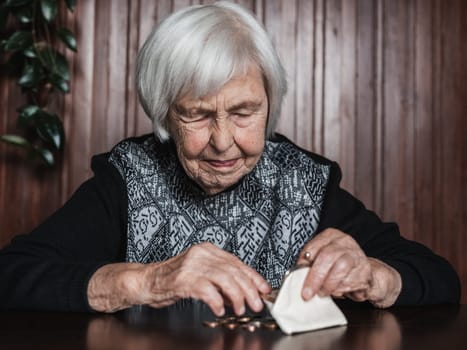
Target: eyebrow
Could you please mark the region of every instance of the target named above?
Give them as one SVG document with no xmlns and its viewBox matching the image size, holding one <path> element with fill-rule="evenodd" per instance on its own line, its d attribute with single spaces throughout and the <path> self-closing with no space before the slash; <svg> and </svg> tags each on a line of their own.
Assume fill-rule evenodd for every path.
<svg viewBox="0 0 467 350">
<path fill-rule="evenodd" d="M 227 108 L 227 111 L 231 111 L 235 110 L 246 109 L 256 110 L 260 108 L 262 104 L 262 101 L 257 101 L 252 100 L 248 101 L 243 101 Z"/>
<path fill-rule="evenodd" d="M 260 108 L 262 104 L 262 101 L 257 101 L 252 100 L 248 101 L 243 101 L 233 105 L 227 108 L 228 112 L 243 109 L 249 109 L 256 110 Z M 174 104 L 174 108 L 178 113 L 187 114 L 187 113 L 200 114 L 212 113 L 216 111 L 213 109 L 202 107 L 198 107 L 186 108 L 179 104 Z"/>
</svg>

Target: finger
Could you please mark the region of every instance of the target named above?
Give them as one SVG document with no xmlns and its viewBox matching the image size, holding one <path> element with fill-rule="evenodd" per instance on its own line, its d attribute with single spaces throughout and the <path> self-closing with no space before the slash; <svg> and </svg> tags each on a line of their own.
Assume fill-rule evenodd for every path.
<svg viewBox="0 0 467 350">
<path fill-rule="evenodd" d="M 316 259 L 317 255 L 322 248 L 330 243 L 334 237 L 326 233 L 326 231 L 324 231 L 318 235 L 308 242 L 303 248 L 299 255 L 297 260 L 297 264 L 309 264 Z"/>
<path fill-rule="evenodd" d="M 355 267 L 355 259 L 348 254 L 343 254 L 340 258 L 335 261 L 320 289 L 319 296 L 332 295 L 341 285 L 342 283 Z"/>
<path fill-rule="evenodd" d="M 344 296 L 354 301 L 358 302 L 362 302 L 366 300 L 367 300 L 367 295 L 366 290 L 357 290 L 359 291 L 348 292 L 350 293 L 345 293 Z"/>
<path fill-rule="evenodd" d="M 209 243 L 202 243 L 192 248 L 190 252 L 190 258 L 191 264 L 186 264 L 192 271 L 195 264 L 200 262 L 201 257 L 204 274 L 198 277 L 207 279 L 219 289 L 221 294 L 225 296 L 231 303 L 236 314 L 243 314 L 245 311 L 245 299 L 252 309 L 259 312 L 262 308 L 263 304 L 258 292 L 267 293 L 270 291 L 270 287 L 261 275 L 233 255 Z"/>
<path fill-rule="evenodd" d="M 247 265 L 236 256 L 221 249 L 216 247 L 217 249 L 216 253 L 218 258 L 223 260 L 226 259 L 226 263 L 230 266 L 232 266 L 240 270 L 242 274 L 246 275 L 254 284 L 256 289 L 265 294 L 269 293 L 271 291 L 271 287 L 261 274 L 260 274 L 254 269 Z"/>
<path fill-rule="evenodd" d="M 219 291 L 212 283 L 206 282 L 198 282 L 195 290 L 192 294 L 191 297 L 202 301 L 207 304 L 215 315 L 219 317 L 225 315 L 224 301 L 222 296 Z"/>
<path fill-rule="evenodd" d="M 218 276 L 211 274 L 211 281 L 219 287 L 228 304 L 236 310 L 238 314 L 242 314 L 245 311 L 243 306 L 246 300 L 251 309 L 257 312 L 261 311 L 263 307 L 263 303 L 255 284 L 245 272 L 243 268 L 239 269 L 234 266 L 227 266 L 224 264 L 219 266 L 221 270 Z"/>
<path fill-rule="evenodd" d="M 227 258 L 230 265 L 227 265 L 226 272 L 230 275 L 235 277 L 238 283 L 242 288 L 247 301 L 251 308 L 255 311 L 262 311 L 263 303 L 258 293 L 269 294 L 272 289 L 268 282 L 255 270 L 243 262 L 237 257 L 222 250 L 218 252 L 220 258 Z M 226 266 L 226 263 L 221 265 Z"/>
<path fill-rule="evenodd" d="M 240 298 L 241 294 L 253 311 L 260 312 L 263 307 L 263 303 L 259 293 L 267 294 L 271 291 L 271 287 L 261 275 L 252 268 L 245 264 L 236 257 L 229 253 L 223 252 L 216 252 L 219 256 L 220 259 L 227 259 L 227 262 L 224 261 L 217 266 L 223 270 L 226 275 L 231 277 L 241 289 L 243 293 L 235 295 L 235 299 Z M 232 289 L 226 289 L 226 293 L 233 294 Z M 231 287 L 224 287 L 220 284 L 221 288 L 233 288 Z M 243 313 L 243 309 L 238 312 Z M 234 305 L 237 304 L 233 300 Z M 230 256 L 226 256 L 227 253 Z M 219 280 L 217 283 L 221 283 Z"/>
<path fill-rule="evenodd" d="M 223 270 L 219 270 L 210 277 L 213 284 L 215 284 L 223 295 L 230 300 L 233 309 L 236 315 L 242 315 L 245 311 L 245 301 L 246 297 L 244 293 L 243 289 L 240 284 L 236 281 L 235 274 L 227 273 Z"/>
<path fill-rule="evenodd" d="M 258 312 L 262 310 L 263 306 L 262 300 L 254 283 L 250 280 L 248 276 L 234 275 L 235 280 L 242 289 L 247 303 L 253 311 Z"/>
<path fill-rule="evenodd" d="M 241 262 L 244 268 L 245 275 L 250 279 L 255 286 L 256 290 L 264 294 L 268 294 L 272 289 L 268 282 L 264 279 L 265 278 L 252 268 L 242 262 Z"/>
<path fill-rule="evenodd" d="M 302 296 L 304 300 L 308 300 L 316 294 L 321 289 L 331 270 L 334 265 L 335 261 L 337 261 L 343 253 L 343 251 L 335 248 L 331 245 L 327 245 L 320 250 L 319 253 L 314 261 L 312 266 L 305 279 L 304 284 L 302 291 Z"/>
<path fill-rule="evenodd" d="M 369 287 L 371 283 L 372 279 L 372 270 L 369 261 L 366 257 L 358 257 L 357 263 L 355 268 L 350 272 L 342 282 L 345 285 L 349 286 L 352 290 L 356 290 Z"/>
<path fill-rule="evenodd" d="M 370 267 L 366 265 L 361 265 L 357 268 L 353 269 L 345 278 L 335 290 L 332 294 L 333 295 L 349 293 L 354 291 L 369 290 L 371 287 L 371 271 Z"/>
</svg>

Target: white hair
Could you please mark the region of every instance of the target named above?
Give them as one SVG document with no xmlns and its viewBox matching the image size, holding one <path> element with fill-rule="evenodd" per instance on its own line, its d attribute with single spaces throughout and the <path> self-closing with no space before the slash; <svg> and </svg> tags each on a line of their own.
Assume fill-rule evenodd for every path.
<svg viewBox="0 0 467 350">
<path fill-rule="evenodd" d="M 195 5 L 177 11 L 161 22 L 149 36 L 138 55 L 136 78 L 139 99 L 146 113 L 152 120 L 155 135 L 163 142 L 170 138 L 167 119 L 169 109 L 179 96 L 190 92 L 196 98 L 215 92 L 228 82 L 233 76 L 246 73 L 252 63 L 258 66 L 262 73 L 269 104 L 268 121 L 266 131 L 267 138 L 273 133 L 279 117 L 283 98 L 287 89 L 287 85 L 285 71 L 269 37 L 263 27 L 250 12 L 235 3 L 222 1 L 209 5 Z"/>
</svg>

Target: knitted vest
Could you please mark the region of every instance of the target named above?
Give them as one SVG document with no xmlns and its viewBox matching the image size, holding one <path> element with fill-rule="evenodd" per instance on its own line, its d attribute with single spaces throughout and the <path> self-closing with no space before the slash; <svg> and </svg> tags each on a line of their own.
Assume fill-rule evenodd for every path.
<svg viewBox="0 0 467 350">
<path fill-rule="evenodd" d="M 302 246 L 316 234 L 330 170 L 329 166 L 317 163 L 307 154 L 288 142 L 266 142 L 264 152 L 254 169 L 240 180 L 238 184 L 217 195 L 207 195 L 186 175 L 178 160 L 174 145 L 170 143 L 158 143 L 152 135 L 140 143 L 128 140 L 117 145 L 111 152 L 110 161 L 118 170 L 126 183 L 128 196 L 127 261 L 146 263 L 166 260 L 201 242 L 209 242 L 233 254 L 264 276 L 273 288 L 279 288 L 284 272 L 294 265 Z"/>
</svg>

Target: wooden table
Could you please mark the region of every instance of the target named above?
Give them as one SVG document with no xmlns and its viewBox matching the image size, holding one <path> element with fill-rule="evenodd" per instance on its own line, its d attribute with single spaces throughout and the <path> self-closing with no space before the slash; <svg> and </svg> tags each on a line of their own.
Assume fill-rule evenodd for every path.
<svg viewBox="0 0 467 350">
<path fill-rule="evenodd" d="M 383 310 L 345 305 L 340 305 L 349 322 L 348 326 L 333 328 L 290 336 L 286 336 L 278 330 L 260 329 L 251 333 L 244 329 L 229 330 L 222 328 L 209 328 L 202 325 L 203 321 L 213 319 L 213 314 L 202 304 L 187 304 L 159 310 L 139 307 L 109 315 L 101 314 L 37 312 L 0 312 L 0 349 L 16 350 L 21 349 L 67 349 L 111 350 L 128 349 L 142 350 L 149 349 L 188 349 L 219 350 L 224 349 L 249 350 L 272 349 L 276 350 L 289 349 L 297 350 L 306 349 L 356 349 L 360 350 L 371 349 L 427 349 L 467 349 L 467 305 L 457 306 L 401 307 Z"/>
</svg>

